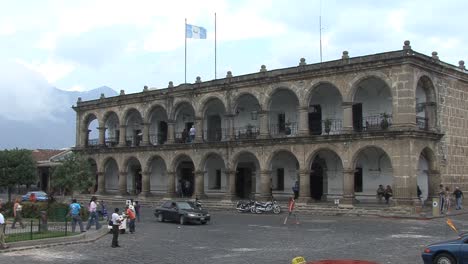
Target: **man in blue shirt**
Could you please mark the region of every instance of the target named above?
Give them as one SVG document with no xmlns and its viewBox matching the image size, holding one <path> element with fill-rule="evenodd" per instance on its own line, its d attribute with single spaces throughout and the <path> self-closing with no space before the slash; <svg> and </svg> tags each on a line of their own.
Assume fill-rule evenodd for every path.
<svg viewBox="0 0 468 264">
<path fill-rule="evenodd" d="M 77 203 L 77 200 L 73 198 L 72 203 L 69 207 L 69 214 L 71 215 L 72 221 L 72 232 L 75 232 L 76 224 L 77 223 L 79 224 L 81 233 L 82 232 L 85 232 L 80 214 L 81 209 L 81 205 Z"/>
</svg>

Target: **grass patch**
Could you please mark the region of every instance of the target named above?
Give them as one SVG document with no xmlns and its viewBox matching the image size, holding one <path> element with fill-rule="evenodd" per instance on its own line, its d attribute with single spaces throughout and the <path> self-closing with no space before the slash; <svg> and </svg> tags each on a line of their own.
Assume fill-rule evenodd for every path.
<svg viewBox="0 0 468 264">
<path fill-rule="evenodd" d="M 48 231 L 46 232 L 33 232 L 32 235 L 32 239 L 31 238 L 31 233 L 29 232 L 10 234 L 5 239 L 7 243 L 23 241 L 32 240 L 36 240 L 42 239 L 59 237 L 72 236 L 80 234 L 81 233 L 73 233 L 69 231 L 65 235 L 65 231 Z"/>
</svg>

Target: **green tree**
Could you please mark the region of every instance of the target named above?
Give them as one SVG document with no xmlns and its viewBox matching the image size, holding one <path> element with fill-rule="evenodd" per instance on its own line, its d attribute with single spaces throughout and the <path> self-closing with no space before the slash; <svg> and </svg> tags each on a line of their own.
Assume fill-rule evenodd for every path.
<svg viewBox="0 0 468 264">
<path fill-rule="evenodd" d="M 8 191 L 8 201 L 11 201 L 11 195 L 13 187 L 20 185 L 31 185 L 37 180 L 35 163 L 32 156 L 32 152 L 30 150 L 22 149 L 15 149 L 9 150 L 0 151 L 0 187 L 6 187 Z"/>
<path fill-rule="evenodd" d="M 61 190 L 63 194 L 73 194 L 74 191 L 82 192 L 88 190 L 94 183 L 94 176 L 91 169 L 91 165 L 89 161 L 82 156 L 78 154 L 73 153 L 70 155 L 66 156 L 61 165 L 57 166 L 54 171 L 52 176 L 53 178 L 51 182 L 52 186 L 57 189 Z"/>
</svg>

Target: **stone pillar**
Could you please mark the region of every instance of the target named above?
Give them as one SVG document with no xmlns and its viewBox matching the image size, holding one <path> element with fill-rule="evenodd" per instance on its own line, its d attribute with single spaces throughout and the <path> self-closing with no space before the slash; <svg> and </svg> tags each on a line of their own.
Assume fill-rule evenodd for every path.
<svg viewBox="0 0 468 264">
<path fill-rule="evenodd" d="M 127 177 L 128 173 L 124 171 L 120 171 L 119 174 L 119 193 L 122 195 L 127 195 Z"/>
<path fill-rule="evenodd" d="M 298 130 L 299 136 L 307 136 L 309 135 L 308 120 L 308 107 L 298 107 L 297 110 L 299 113 L 299 119 Z"/>
<path fill-rule="evenodd" d="M 354 176 L 355 170 L 353 169 L 344 169 L 343 172 L 343 198 L 340 203 L 346 205 L 353 205 L 355 197 L 354 190 Z"/>
<path fill-rule="evenodd" d="M 268 138 L 270 134 L 269 135 L 268 120 L 269 115 L 267 114 L 270 112 L 266 111 L 261 111 L 259 112 L 260 126 L 260 133 L 259 137 L 262 138 Z"/>
<path fill-rule="evenodd" d="M 438 191 L 439 193 L 439 185 L 442 184 L 441 175 L 439 171 L 437 170 L 429 170 L 427 171 L 428 181 L 428 200 L 432 198 L 438 198 L 439 196 Z"/>
<path fill-rule="evenodd" d="M 168 144 L 172 144 L 175 143 L 175 121 L 173 120 L 168 120 L 167 125 L 168 123 L 168 129 L 167 142 Z"/>
<path fill-rule="evenodd" d="M 195 140 L 193 140 L 197 143 L 199 143 L 203 142 L 203 118 L 201 117 L 196 117 L 195 120 L 195 130 L 196 128 Z"/>
<path fill-rule="evenodd" d="M 106 193 L 105 186 L 105 173 L 103 172 L 97 172 L 98 179 L 98 183 L 97 194 L 101 195 Z"/>
<path fill-rule="evenodd" d="M 352 132 L 353 130 L 353 116 L 352 107 L 353 103 L 351 102 L 343 102 L 342 105 L 343 111 L 342 130 L 343 131 L 348 132 Z"/>
<path fill-rule="evenodd" d="M 99 130 L 99 140 L 98 142 L 99 146 L 105 146 L 105 135 L 106 127 L 100 127 L 96 128 Z"/>
<path fill-rule="evenodd" d="M 176 172 L 172 171 L 167 171 L 167 175 L 168 179 L 167 184 L 167 191 L 166 195 L 168 198 L 172 198 L 177 196 L 175 188 L 176 176 Z"/>
<path fill-rule="evenodd" d="M 142 174 L 142 191 L 139 196 L 146 197 L 150 196 L 150 178 L 151 172 L 149 171 L 143 171 Z"/>
<path fill-rule="evenodd" d="M 300 183 L 299 192 L 299 202 L 304 203 L 312 202 L 311 194 L 310 189 L 310 173 L 312 173 L 308 170 L 300 170 L 299 173 L 299 185 Z"/>
<path fill-rule="evenodd" d="M 232 114 L 226 114 L 225 117 L 226 119 L 227 129 L 226 133 L 228 134 L 224 137 L 230 140 L 235 140 L 235 134 L 234 119 L 234 115 Z"/>
<path fill-rule="evenodd" d="M 126 130 L 127 126 L 125 125 L 120 125 L 119 136 L 119 142 L 118 146 L 121 147 L 125 147 L 126 145 Z"/>
<path fill-rule="evenodd" d="M 88 139 L 89 131 L 87 128 L 85 128 L 81 130 L 81 143 L 82 141 L 81 146 L 83 147 L 87 147 L 88 145 L 88 141 L 87 143 Z"/>
<path fill-rule="evenodd" d="M 150 144 L 149 135 L 149 129 L 150 123 L 143 123 L 143 128 L 142 139 L 141 146 L 148 146 Z"/>
<path fill-rule="evenodd" d="M 236 171 L 234 170 L 227 170 L 223 173 L 225 173 L 227 180 L 228 183 L 227 186 L 228 187 L 226 193 L 224 197 L 227 200 L 234 200 L 236 197 L 236 188 L 235 184 L 236 178 Z"/>
<path fill-rule="evenodd" d="M 207 197 L 204 191 L 204 178 L 205 172 L 203 171 L 195 171 L 195 184 L 194 197 L 203 198 Z"/>
<path fill-rule="evenodd" d="M 260 199 L 263 200 L 269 200 L 272 195 L 271 186 L 271 171 L 266 170 L 262 170 L 261 172 L 260 170 Z"/>
</svg>

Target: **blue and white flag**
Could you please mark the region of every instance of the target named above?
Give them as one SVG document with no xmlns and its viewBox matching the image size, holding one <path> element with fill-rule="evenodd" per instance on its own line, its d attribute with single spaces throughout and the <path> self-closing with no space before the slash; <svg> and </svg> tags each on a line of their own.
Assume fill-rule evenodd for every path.
<svg viewBox="0 0 468 264">
<path fill-rule="evenodd" d="M 195 25 L 186 24 L 186 38 L 205 39 L 207 38 L 206 29 L 202 27 L 194 26 Z"/>
</svg>

